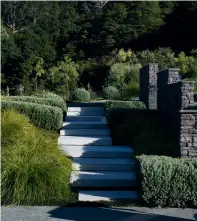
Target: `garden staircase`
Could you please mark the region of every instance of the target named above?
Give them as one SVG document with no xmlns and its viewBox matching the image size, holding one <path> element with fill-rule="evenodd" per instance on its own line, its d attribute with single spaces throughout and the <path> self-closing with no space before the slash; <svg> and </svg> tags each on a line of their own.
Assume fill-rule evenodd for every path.
<svg viewBox="0 0 197 221">
<path fill-rule="evenodd" d="M 67 154 L 72 157 L 74 170 L 72 173 L 70 180 L 72 187 L 76 189 L 78 193 L 78 201 L 92 201 L 125 200 L 136 200 L 138 197 L 135 189 L 136 183 L 135 166 L 135 162 L 133 158 L 133 152 L 131 148 L 127 146 L 113 146 L 104 112 L 103 104 L 96 103 L 92 104 L 90 103 L 84 104 L 70 104 L 68 110 L 66 118 L 62 128 L 60 131 L 60 136 L 58 140 L 58 143 Z"/>
</svg>

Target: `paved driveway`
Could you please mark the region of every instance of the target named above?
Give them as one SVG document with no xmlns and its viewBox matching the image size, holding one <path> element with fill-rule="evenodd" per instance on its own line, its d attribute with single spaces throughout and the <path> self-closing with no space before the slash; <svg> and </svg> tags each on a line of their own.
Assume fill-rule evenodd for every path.
<svg viewBox="0 0 197 221">
<path fill-rule="evenodd" d="M 197 220 L 197 210 L 193 209 L 154 209 L 138 207 L 124 208 L 119 208 L 97 207 L 2 207 L 2 221 L 150 221 L 178 221 L 193 220 Z"/>
</svg>

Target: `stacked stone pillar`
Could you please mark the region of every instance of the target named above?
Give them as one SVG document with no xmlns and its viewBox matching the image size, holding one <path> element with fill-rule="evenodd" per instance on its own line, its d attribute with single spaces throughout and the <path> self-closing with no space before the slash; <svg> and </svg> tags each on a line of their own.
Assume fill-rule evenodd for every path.
<svg viewBox="0 0 197 221">
<path fill-rule="evenodd" d="M 158 66 L 158 64 L 152 64 L 154 63 L 144 66 L 140 71 L 140 100 L 144 102 L 148 109 L 157 109 L 157 72 L 159 71 Z"/>
<path fill-rule="evenodd" d="M 157 109 L 162 115 L 166 122 L 170 127 L 173 131 L 174 135 L 176 138 L 179 151 L 179 155 L 183 157 L 197 157 L 197 110 L 187 110 L 189 106 L 193 104 L 195 97 L 193 93 L 194 89 L 194 82 L 190 81 L 181 81 L 179 77 L 179 69 L 176 68 L 172 68 L 159 72 L 158 68 L 158 64 L 148 64 L 140 70 L 140 100 L 144 102 L 148 109 Z"/>
</svg>

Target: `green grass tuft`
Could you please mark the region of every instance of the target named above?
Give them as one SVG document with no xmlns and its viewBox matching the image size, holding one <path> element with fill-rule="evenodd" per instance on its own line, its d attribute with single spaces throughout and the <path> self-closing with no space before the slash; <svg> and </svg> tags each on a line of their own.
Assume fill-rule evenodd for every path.
<svg viewBox="0 0 197 221">
<path fill-rule="evenodd" d="M 62 205 L 70 200 L 71 194 L 69 181 L 72 168 L 71 161 L 61 150 L 57 144 L 58 134 L 38 129 L 29 123 L 27 118 L 15 112 L 15 117 L 10 120 L 9 126 L 15 125 L 15 130 L 8 131 L 6 126 L 2 127 L 2 135 L 4 140 L 8 133 L 10 137 L 14 132 L 18 138 L 13 140 L 7 139 L 2 150 L 2 174 L 1 195 L 2 205 Z M 6 122 L 6 117 L 10 115 L 13 117 L 14 113 L 12 112 L 5 112 L 2 116 L 2 122 Z M 23 119 L 23 121 L 19 122 L 19 118 Z M 20 130 L 16 131 L 18 127 Z M 31 127 L 31 130 L 27 129 Z"/>
</svg>

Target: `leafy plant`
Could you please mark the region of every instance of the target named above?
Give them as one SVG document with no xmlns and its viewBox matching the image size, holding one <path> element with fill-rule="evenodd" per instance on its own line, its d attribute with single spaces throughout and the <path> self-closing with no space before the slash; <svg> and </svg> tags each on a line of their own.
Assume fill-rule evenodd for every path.
<svg viewBox="0 0 197 221">
<path fill-rule="evenodd" d="M 14 101 L 19 101 L 24 102 L 35 103 L 45 105 L 49 105 L 55 107 L 59 107 L 64 112 L 66 112 L 67 109 L 66 104 L 63 99 L 59 99 L 59 98 L 54 96 L 53 98 L 48 97 L 46 98 L 39 97 L 33 96 L 8 96 L 10 97 L 5 97 L 1 100 Z"/>
<path fill-rule="evenodd" d="M 84 89 L 80 88 L 79 88 L 75 90 L 74 91 L 72 95 L 72 100 L 75 101 L 86 102 L 90 100 L 90 95 L 88 91 Z"/>
<path fill-rule="evenodd" d="M 51 130 L 58 130 L 62 125 L 63 118 L 63 114 L 61 109 L 57 107 L 53 107 L 48 105 L 44 105 L 33 103 L 17 101 L 1 101 L 1 107 L 3 111 L 6 110 L 14 110 L 29 117 L 30 121 L 37 126 L 44 129 Z"/>
<path fill-rule="evenodd" d="M 73 62 L 72 59 L 66 56 L 65 56 L 63 61 L 58 61 L 57 65 L 51 68 L 50 70 L 52 81 L 53 86 L 63 88 L 63 89 L 65 92 L 62 91 L 63 96 L 64 95 L 66 94 L 68 99 L 70 95 L 70 90 L 76 87 L 76 85 L 78 77 L 78 65 Z M 58 89 L 59 88 L 55 89 L 58 90 Z"/>
<path fill-rule="evenodd" d="M 109 87 L 105 87 L 103 90 L 103 97 L 106 99 L 118 99 L 120 97 L 120 93 L 118 89 L 117 88 L 112 86 L 107 86 Z"/>
<path fill-rule="evenodd" d="M 141 196 L 144 202 L 149 206 L 157 206 L 164 207 L 168 206 L 175 207 L 197 207 L 197 159 L 184 159 L 174 158 L 162 156 L 149 156 L 143 155 L 137 157 L 139 168 L 139 177 L 141 185 Z"/>
</svg>

